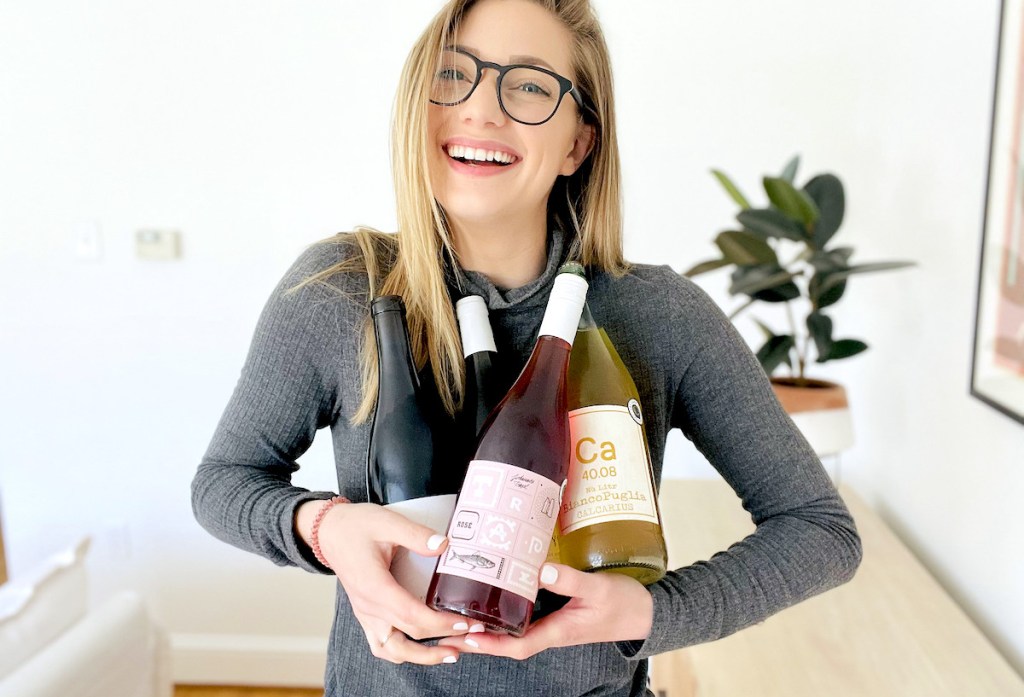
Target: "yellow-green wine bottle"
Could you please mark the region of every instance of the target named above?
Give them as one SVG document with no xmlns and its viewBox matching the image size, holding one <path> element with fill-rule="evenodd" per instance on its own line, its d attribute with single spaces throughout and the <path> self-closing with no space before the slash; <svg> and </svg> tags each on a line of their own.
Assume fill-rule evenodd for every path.
<svg viewBox="0 0 1024 697">
<path fill-rule="evenodd" d="M 560 512 L 558 548 L 562 563 L 587 571 L 610 571 L 626 574 L 645 584 L 653 583 L 666 573 L 667 555 L 639 396 L 633 380 L 604 330 L 595 323 L 589 307 L 585 305 L 571 353 L 568 377 L 568 403 L 572 454 L 568 481 Z"/>
</svg>

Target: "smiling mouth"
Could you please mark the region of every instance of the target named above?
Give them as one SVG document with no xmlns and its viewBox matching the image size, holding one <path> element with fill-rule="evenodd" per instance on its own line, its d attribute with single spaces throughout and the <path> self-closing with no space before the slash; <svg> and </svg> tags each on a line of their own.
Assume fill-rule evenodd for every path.
<svg viewBox="0 0 1024 697">
<path fill-rule="evenodd" d="M 445 149 L 448 156 L 455 161 L 475 167 L 507 167 L 517 162 L 519 158 L 512 154 L 500 151 L 479 149 L 457 145 L 450 145 Z"/>
</svg>

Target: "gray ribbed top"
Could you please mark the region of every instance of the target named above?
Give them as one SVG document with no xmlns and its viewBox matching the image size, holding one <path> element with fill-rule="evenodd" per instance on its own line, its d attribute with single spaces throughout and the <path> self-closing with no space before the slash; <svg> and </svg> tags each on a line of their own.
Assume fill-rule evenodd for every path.
<svg viewBox="0 0 1024 697">
<path fill-rule="evenodd" d="M 549 650 L 525 661 L 464 654 L 457 664 L 436 666 L 395 665 L 373 657 L 340 585 L 325 681 L 326 697 L 455 695 L 494 696 L 556 695 L 560 697 L 646 695 L 646 656 L 718 639 L 851 578 L 862 554 L 853 521 L 812 450 L 777 403 L 762 369 L 726 317 L 698 287 L 666 266 L 637 265 L 622 279 L 593 273 L 588 298 L 591 311 L 618 350 L 639 389 L 655 474 L 659 482 L 668 430 L 679 427 L 738 494 L 757 527 L 748 538 L 707 560 L 673 571 L 650 588 L 654 602 L 653 630 L 647 641 L 589 645 Z M 297 565 L 311 572 L 327 573 L 296 538 L 292 523 L 295 509 L 306 500 L 328 498 L 332 492 L 308 492 L 289 483 L 298 457 L 309 448 L 318 429 L 331 427 L 340 493 L 355 501 L 365 501 L 365 468 L 370 424 L 351 426 L 348 420 L 359 404 L 358 346 L 367 306 L 365 277 L 335 277 L 329 287 L 315 285 L 285 297 L 283 290 L 344 258 L 353 249 L 342 235 L 304 251 L 273 292 L 259 320 L 241 375 L 193 481 L 192 501 L 197 520 L 216 537 L 282 565 Z M 564 253 L 563 235 L 552 233 L 547 266 L 540 278 L 520 288 L 501 291 L 480 274 L 451 269 L 452 293 L 473 292 L 486 299 L 499 353 L 521 369 L 532 349 L 552 282 Z"/>
</svg>

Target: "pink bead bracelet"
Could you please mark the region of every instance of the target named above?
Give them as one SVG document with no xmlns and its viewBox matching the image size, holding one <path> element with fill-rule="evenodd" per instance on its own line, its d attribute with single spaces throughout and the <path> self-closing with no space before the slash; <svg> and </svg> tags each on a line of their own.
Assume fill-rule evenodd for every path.
<svg viewBox="0 0 1024 697">
<path fill-rule="evenodd" d="M 325 502 L 318 511 L 312 525 L 310 537 L 311 541 L 311 548 L 316 559 L 326 568 L 331 569 L 331 567 L 321 552 L 319 541 L 319 528 L 327 512 L 337 504 L 350 503 L 350 500 L 342 496 L 335 496 Z"/>
</svg>

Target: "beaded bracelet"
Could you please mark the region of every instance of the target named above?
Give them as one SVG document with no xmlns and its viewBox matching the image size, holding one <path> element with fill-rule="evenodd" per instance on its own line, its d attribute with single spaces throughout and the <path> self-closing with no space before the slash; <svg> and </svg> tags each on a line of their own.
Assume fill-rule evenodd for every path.
<svg viewBox="0 0 1024 697">
<path fill-rule="evenodd" d="M 310 535 L 311 545 L 310 545 L 316 559 L 326 568 L 331 569 L 330 565 L 324 557 L 320 548 L 318 535 L 320 526 L 327 512 L 337 504 L 350 503 L 349 499 L 342 496 L 334 496 L 323 504 L 317 513 L 313 522 Z"/>
</svg>

